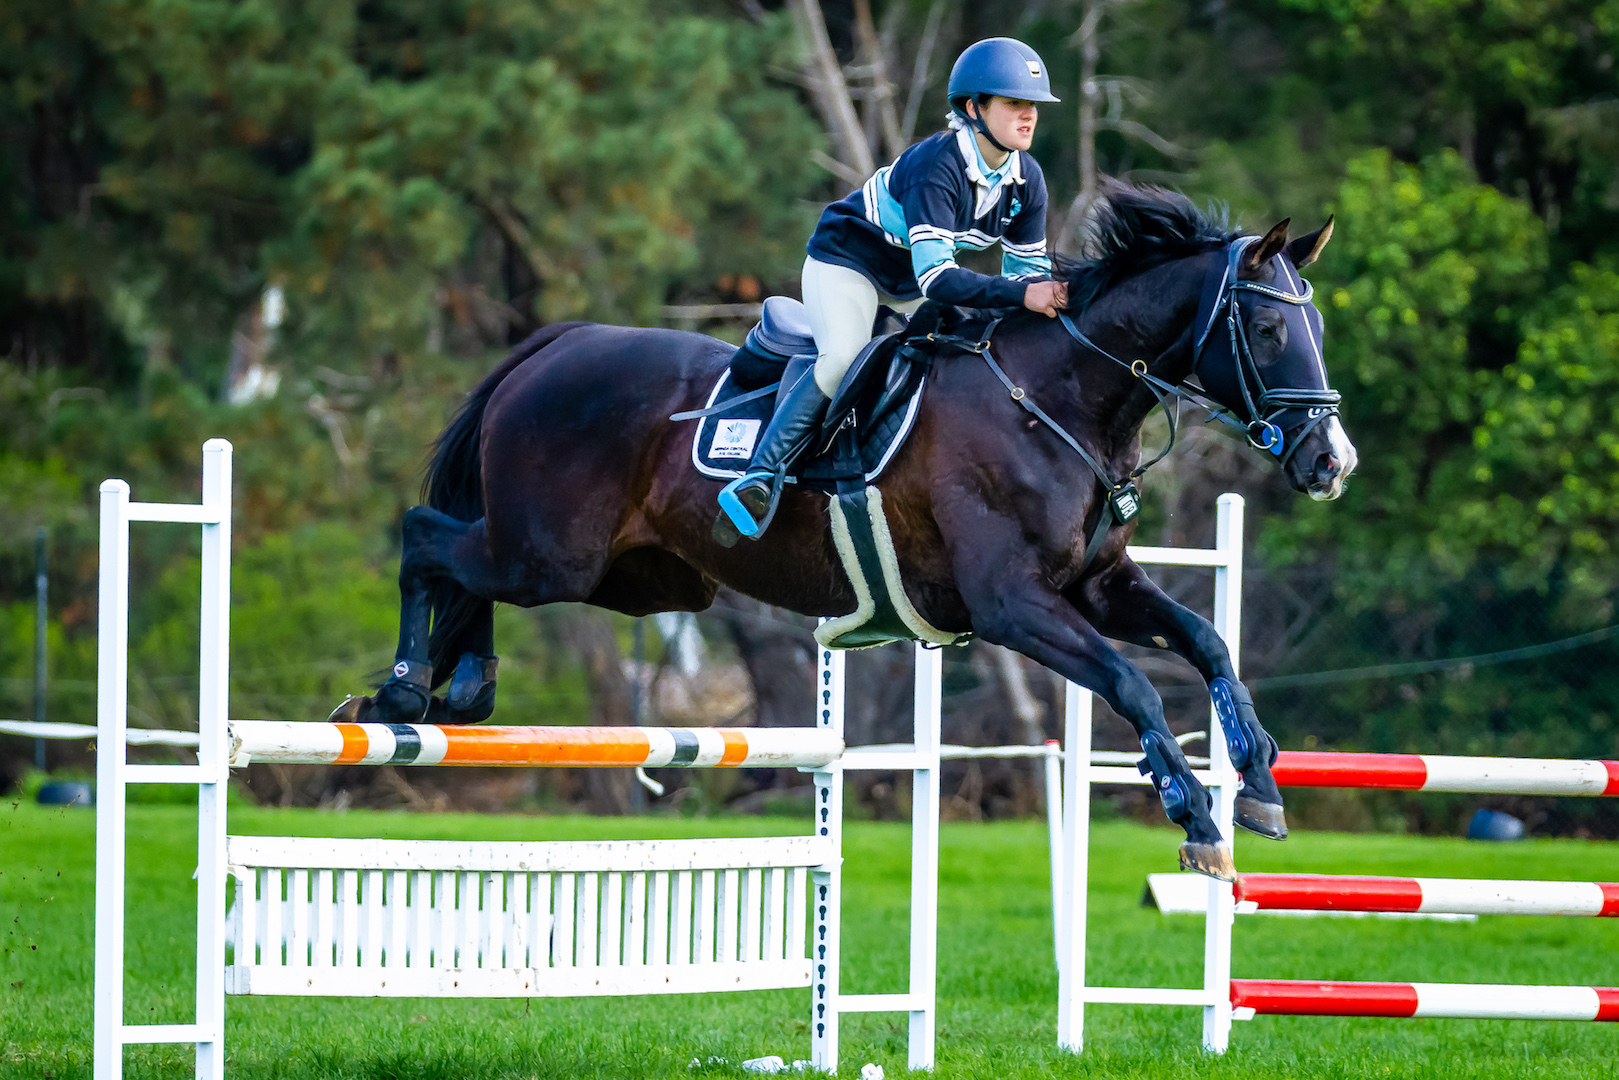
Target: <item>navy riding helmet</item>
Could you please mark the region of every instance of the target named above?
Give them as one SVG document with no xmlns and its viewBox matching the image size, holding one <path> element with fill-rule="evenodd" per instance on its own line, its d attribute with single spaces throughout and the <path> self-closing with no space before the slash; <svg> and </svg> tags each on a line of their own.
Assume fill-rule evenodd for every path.
<svg viewBox="0 0 1619 1080">
<path fill-rule="evenodd" d="M 974 130 L 983 135 L 1000 150 L 1007 151 L 989 132 L 982 119 L 969 116 L 965 108 L 965 100 L 990 95 L 1035 102 L 1057 102 L 1061 100 L 1051 93 L 1049 74 L 1039 55 L 1023 42 L 1008 37 L 996 37 L 979 41 L 965 49 L 956 60 L 948 82 L 947 95 L 953 109 Z"/>
</svg>

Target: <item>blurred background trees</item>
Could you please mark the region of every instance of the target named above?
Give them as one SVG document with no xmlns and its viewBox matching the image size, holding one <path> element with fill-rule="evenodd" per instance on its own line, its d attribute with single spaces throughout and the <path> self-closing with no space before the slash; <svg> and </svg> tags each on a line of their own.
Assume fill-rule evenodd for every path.
<svg viewBox="0 0 1619 1080">
<path fill-rule="evenodd" d="M 229 436 L 237 445 L 236 710 L 313 719 L 388 661 L 397 518 L 415 499 L 425 443 L 504 347 L 542 323 L 567 318 L 685 326 L 734 338 L 763 294 L 795 291 L 803 243 L 821 206 L 942 123 L 949 62 L 971 40 L 1013 33 L 1041 50 L 1063 103 L 1044 110 L 1035 149 L 1052 189 L 1052 241 L 1077 251 L 1097 171 L 1180 188 L 1260 231 L 1286 215 L 1303 231 L 1336 214 L 1335 239 L 1311 273 L 1328 327 L 1328 361 L 1362 465 L 1343 500 L 1322 506 L 1293 495 L 1265 461 L 1210 430 L 1195 430 L 1149 482 L 1144 540 L 1207 545 L 1216 493 L 1241 490 L 1251 509 L 1245 661 L 1263 716 L 1286 746 L 1613 757 L 1619 477 L 1619 4 L 1612 0 L 1269 0 L 1248 4 L 1154 0 L 650 0 L 455 2 L 14 0 L 0 9 L 0 716 L 30 714 L 34 530 L 51 528 L 51 719 L 92 719 L 96 483 L 123 475 L 147 498 L 190 498 L 203 438 Z M 696 676 L 653 633 L 637 665 L 628 621 L 501 611 L 503 720 L 581 722 L 624 697 L 591 658 L 615 641 L 645 716 L 794 723 L 784 679 L 803 621 L 729 596 L 697 623 L 708 650 Z M 159 530 L 137 545 L 137 709 L 153 727 L 190 723 L 192 542 Z M 950 656 L 950 737 L 964 742 L 1025 741 L 1057 731 L 1055 690 L 1045 673 L 977 645 Z M 982 765 L 947 780 L 956 814 L 1023 812 L 1033 806 L 1026 766 Z M 860 658 L 863 738 L 893 739 L 904 698 L 883 688 L 896 651 Z M 1179 726 L 1199 722 L 1207 697 L 1185 664 L 1146 657 Z M 1372 802 L 1360 821 L 1448 829 L 1460 807 Z M 1534 806 L 1544 828 L 1617 830 L 1598 807 Z M 340 784 L 317 776 L 264 782 L 270 798 L 328 799 Z M 1191 570 L 1162 576 L 1187 602 L 1207 606 L 1208 580 Z M 626 795 L 575 786 L 533 796 L 615 805 Z M 32 749 L 0 738 L 0 770 L 14 776 Z M 711 803 L 750 797 L 741 787 L 692 794 Z M 1127 745 L 1124 726 L 1104 718 L 1103 738 Z M 900 794 L 867 790 L 874 808 Z"/>
</svg>

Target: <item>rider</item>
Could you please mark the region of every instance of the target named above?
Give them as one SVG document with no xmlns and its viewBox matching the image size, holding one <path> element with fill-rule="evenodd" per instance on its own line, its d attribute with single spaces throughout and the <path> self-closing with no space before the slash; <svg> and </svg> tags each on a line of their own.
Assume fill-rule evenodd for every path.
<svg viewBox="0 0 1619 1080">
<path fill-rule="evenodd" d="M 1045 66 L 1033 48 L 1013 39 L 998 36 L 972 44 L 957 58 L 948 81 L 949 128 L 911 146 L 851 194 L 827 207 L 808 243 L 802 278 L 803 298 L 818 354 L 813 371 L 780 392 L 776 409 L 745 474 L 720 492 L 720 508 L 743 535 L 756 538 L 768 517 L 777 477 L 818 432 L 827 406 L 854 358 L 869 340 L 879 302 L 908 315 L 926 298 L 951 305 L 979 308 L 1025 307 L 1053 318 L 1068 300 L 1062 282 L 1026 280 L 1051 273 L 1045 234 L 1047 193 L 1041 169 L 1028 152 L 1038 117 L 1037 102 L 1056 102 Z M 1003 250 L 1000 276 L 986 276 L 956 265 L 955 251 L 985 249 L 999 240 Z"/>
</svg>

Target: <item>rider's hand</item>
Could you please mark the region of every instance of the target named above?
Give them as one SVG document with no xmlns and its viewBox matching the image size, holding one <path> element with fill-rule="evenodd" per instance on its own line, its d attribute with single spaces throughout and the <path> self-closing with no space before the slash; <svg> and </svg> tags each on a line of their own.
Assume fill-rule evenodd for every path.
<svg viewBox="0 0 1619 1080">
<path fill-rule="evenodd" d="M 1030 310 L 1053 318 L 1067 306 L 1067 288 L 1065 283 L 1056 281 L 1039 281 L 1028 284 L 1024 299 L 1024 306 Z"/>
</svg>

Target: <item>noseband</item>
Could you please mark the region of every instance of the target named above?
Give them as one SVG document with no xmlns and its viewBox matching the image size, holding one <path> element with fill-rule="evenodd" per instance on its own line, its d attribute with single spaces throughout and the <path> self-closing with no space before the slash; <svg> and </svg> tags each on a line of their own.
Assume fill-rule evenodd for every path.
<svg viewBox="0 0 1619 1080">
<path fill-rule="evenodd" d="M 1341 395 L 1331 388 L 1267 387 L 1252 350 L 1239 308 L 1239 292 L 1249 292 L 1301 308 L 1311 304 L 1314 285 L 1298 276 L 1303 292 L 1296 294 L 1254 281 L 1240 279 L 1237 272 L 1242 255 L 1258 237 L 1241 237 L 1227 246 L 1227 263 L 1218 279 L 1211 274 L 1200 307 L 1199 332 L 1194 346 L 1193 371 L 1207 387 L 1202 371 L 1206 344 L 1222 312 L 1226 319 L 1230 356 L 1246 416 L 1234 419 L 1226 409 L 1216 414 L 1220 419 L 1242 428 L 1251 445 L 1276 455 L 1284 467 L 1310 432 L 1329 417 L 1337 415 Z M 1276 418 L 1295 409 L 1306 412 L 1306 419 L 1289 441 Z M 1322 336 L 1316 325 L 1306 317 L 1304 322 L 1318 356 L 1323 354 Z"/>
</svg>

